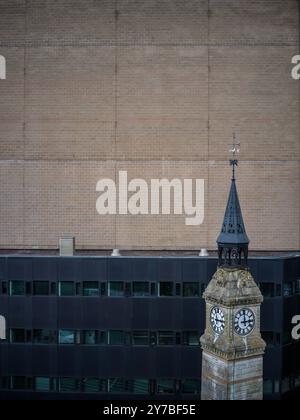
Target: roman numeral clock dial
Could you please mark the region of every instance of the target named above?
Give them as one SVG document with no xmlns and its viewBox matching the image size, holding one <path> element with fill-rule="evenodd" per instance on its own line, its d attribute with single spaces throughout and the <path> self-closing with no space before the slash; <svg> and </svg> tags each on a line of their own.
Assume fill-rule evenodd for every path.
<svg viewBox="0 0 300 420">
<path fill-rule="evenodd" d="M 234 325 L 235 331 L 238 335 L 242 336 L 246 336 L 250 334 L 253 330 L 255 325 L 255 316 L 252 310 L 248 309 L 241 309 L 236 313 L 234 321 Z"/>
<path fill-rule="evenodd" d="M 214 307 L 211 312 L 210 320 L 212 328 L 213 328 L 214 332 L 218 334 L 219 335 L 223 333 L 225 328 L 225 316 L 223 312 L 220 308 L 216 307 Z"/>
</svg>

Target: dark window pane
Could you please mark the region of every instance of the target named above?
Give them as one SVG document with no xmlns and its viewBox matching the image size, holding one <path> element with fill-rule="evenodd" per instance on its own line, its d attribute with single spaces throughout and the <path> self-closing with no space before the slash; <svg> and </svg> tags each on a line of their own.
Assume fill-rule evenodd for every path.
<svg viewBox="0 0 300 420">
<path fill-rule="evenodd" d="M 133 296 L 138 297 L 150 296 L 149 295 L 149 283 L 147 282 L 133 282 Z"/>
<path fill-rule="evenodd" d="M 134 331 L 132 335 L 132 344 L 135 345 L 144 345 L 148 346 L 149 344 L 149 335 L 148 331 Z"/>
<path fill-rule="evenodd" d="M 296 280 L 295 292 L 296 294 L 300 294 L 300 279 Z"/>
<path fill-rule="evenodd" d="M 112 345 L 123 345 L 124 343 L 124 332 L 122 331 L 117 330 L 113 331 L 109 331 L 109 344 Z"/>
<path fill-rule="evenodd" d="M 32 293 L 32 287 L 31 282 L 26 282 L 25 286 L 26 290 L 26 295 L 31 295 Z"/>
<path fill-rule="evenodd" d="M 282 288 L 280 284 L 277 284 L 276 287 L 276 295 L 277 297 L 281 297 L 282 295 Z"/>
<path fill-rule="evenodd" d="M 57 283 L 53 282 L 51 282 L 51 295 L 56 295 L 57 293 Z"/>
<path fill-rule="evenodd" d="M 101 296 L 106 296 L 106 283 L 102 282 L 101 285 Z"/>
<path fill-rule="evenodd" d="M 36 295 L 49 295 L 49 283 L 45 281 L 34 281 L 33 284 L 33 294 Z"/>
<path fill-rule="evenodd" d="M 100 389 L 99 384 L 99 379 L 95 378 L 85 378 L 83 381 L 83 391 L 89 393 L 94 393 L 99 392 Z"/>
<path fill-rule="evenodd" d="M 98 282 L 84 282 L 83 285 L 83 295 L 86 296 L 99 296 L 99 286 Z"/>
<path fill-rule="evenodd" d="M 77 380 L 73 378 L 60 378 L 59 383 L 59 390 L 62 392 L 73 392 L 77 390 Z"/>
<path fill-rule="evenodd" d="M 197 346 L 199 345 L 199 341 L 200 335 L 197 331 L 186 331 L 184 332 L 183 333 L 183 344 L 189 346 Z"/>
<path fill-rule="evenodd" d="M 181 296 L 181 284 L 180 283 L 176 283 L 176 296 Z"/>
<path fill-rule="evenodd" d="M 182 382 L 182 393 L 187 394 L 199 394 L 200 392 L 200 381 L 196 379 L 184 379 Z"/>
<path fill-rule="evenodd" d="M 48 344 L 53 343 L 56 341 L 55 332 L 47 329 L 34 329 L 33 332 L 33 342 L 39 344 Z"/>
<path fill-rule="evenodd" d="M 149 394 L 149 380 L 145 379 L 136 379 L 131 381 L 130 382 L 130 392 L 134 394 L 139 394 L 144 395 Z"/>
<path fill-rule="evenodd" d="M 2 389 L 9 389 L 10 387 L 10 379 L 7 375 L 6 377 L 2 377 L 1 380 L 0 385 Z"/>
<path fill-rule="evenodd" d="M 157 292 L 156 291 L 156 287 L 157 289 L 156 283 L 151 283 L 151 296 L 156 296 Z"/>
<path fill-rule="evenodd" d="M 1 290 L 2 294 L 7 294 L 8 293 L 7 286 L 7 282 L 2 282 L 2 292 Z"/>
<path fill-rule="evenodd" d="M 75 331 L 73 330 L 59 330 L 59 344 L 75 344 Z"/>
<path fill-rule="evenodd" d="M 284 283 L 283 288 L 283 293 L 284 297 L 289 297 L 293 295 L 293 290 L 292 283 Z"/>
<path fill-rule="evenodd" d="M 170 331 L 159 331 L 158 334 L 158 345 L 174 345 L 174 332 Z"/>
<path fill-rule="evenodd" d="M 159 285 L 159 296 L 173 296 L 173 283 L 171 282 L 160 282 Z"/>
<path fill-rule="evenodd" d="M 269 395 L 273 394 L 273 381 L 271 380 L 265 380 L 263 383 L 263 390 L 264 394 Z"/>
<path fill-rule="evenodd" d="M 125 380 L 123 379 L 115 378 L 109 380 L 109 392 L 111 393 L 115 393 L 115 394 L 127 392 L 127 385 Z"/>
<path fill-rule="evenodd" d="M 14 390 L 26 390 L 27 388 L 27 382 L 26 377 L 22 376 L 12 376 L 11 381 L 11 388 Z"/>
<path fill-rule="evenodd" d="M 11 342 L 14 343 L 25 343 L 26 339 L 26 331 L 23 329 L 11 329 Z"/>
<path fill-rule="evenodd" d="M 10 282 L 10 293 L 12 296 L 17 295 L 25 295 L 25 286 L 24 281 L 14 281 Z"/>
<path fill-rule="evenodd" d="M 124 296 L 124 282 L 109 282 L 109 291 L 108 295 L 111 296 L 116 297 L 120 297 Z"/>
<path fill-rule="evenodd" d="M 81 283 L 77 282 L 75 285 L 76 291 L 76 295 L 79 296 L 82 294 L 82 290 L 81 292 L 82 287 Z"/>
<path fill-rule="evenodd" d="M 183 296 L 186 297 L 199 297 L 199 283 L 195 282 L 189 282 L 187 283 L 183 283 Z"/>
<path fill-rule="evenodd" d="M 95 330 L 85 330 L 87 331 L 83 331 L 83 343 L 89 345 L 93 345 L 97 344 L 97 331 Z"/>
<path fill-rule="evenodd" d="M 107 344 L 107 333 L 104 331 L 100 331 L 99 334 L 99 344 Z"/>
<path fill-rule="evenodd" d="M 62 296 L 73 296 L 75 295 L 75 291 L 74 282 L 69 282 L 70 281 L 66 282 L 60 282 L 59 285 L 59 295 Z"/>
<path fill-rule="evenodd" d="M 170 379 L 157 379 L 157 393 L 160 394 L 173 394 L 175 390 L 175 385 L 174 380 Z"/>
<path fill-rule="evenodd" d="M 274 297 L 274 284 L 272 283 L 260 283 L 260 289 L 262 293 L 265 298 L 270 298 Z"/>
<path fill-rule="evenodd" d="M 51 385 L 50 378 L 48 377 L 36 377 L 35 380 L 35 390 L 41 392 L 46 392 L 51 390 Z"/>
</svg>

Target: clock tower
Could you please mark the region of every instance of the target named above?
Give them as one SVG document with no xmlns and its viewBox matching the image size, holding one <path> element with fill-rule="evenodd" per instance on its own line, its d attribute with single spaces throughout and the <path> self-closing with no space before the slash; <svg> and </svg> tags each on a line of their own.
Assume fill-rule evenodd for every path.
<svg viewBox="0 0 300 420">
<path fill-rule="evenodd" d="M 233 172 L 230 191 L 222 229 L 217 241 L 218 247 L 218 267 L 203 296 L 206 303 L 206 327 L 204 335 L 200 338 L 203 351 L 202 364 L 202 400 L 261 400 L 263 396 L 263 356 L 265 349 L 265 342 L 261 339 L 260 328 L 260 309 L 263 298 L 248 268 L 248 247 L 249 243 L 244 224 L 236 186 L 235 169 L 238 163 L 236 156 L 239 145 L 233 144 L 233 158 L 230 162 Z"/>
</svg>

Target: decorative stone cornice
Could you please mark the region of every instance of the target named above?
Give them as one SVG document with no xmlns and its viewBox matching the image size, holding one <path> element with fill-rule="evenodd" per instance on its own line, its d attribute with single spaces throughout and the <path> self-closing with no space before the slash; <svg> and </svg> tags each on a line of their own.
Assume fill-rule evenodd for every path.
<svg viewBox="0 0 300 420">
<path fill-rule="evenodd" d="M 249 270 L 224 268 L 218 268 L 207 288 L 204 293 L 203 296 L 206 301 L 213 304 L 219 304 L 228 307 L 247 305 L 260 305 L 263 301 L 263 297 Z"/>
</svg>

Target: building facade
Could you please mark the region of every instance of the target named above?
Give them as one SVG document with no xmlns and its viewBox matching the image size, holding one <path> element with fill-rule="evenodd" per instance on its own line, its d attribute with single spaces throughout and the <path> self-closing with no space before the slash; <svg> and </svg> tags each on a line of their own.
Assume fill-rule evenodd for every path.
<svg viewBox="0 0 300 420">
<path fill-rule="evenodd" d="M 205 306 L 201 296 L 217 267 L 217 258 L 178 255 L 170 256 L 137 256 L 117 257 L 80 255 L 68 258 L 30 253 L 28 255 L 2 254 L 0 258 L 0 301 L 1 315 L 6 318 L 7 339 L 0 342 L 0 399 L 112 399 L 117 398 L 200 399 L 201 385 L 201 350 L 198 342 L 205 328 Z M 291 321 L 300 306 L 300 257 L 295 255 L 264 256 L 251 257 L 248 265 L 264 296 L 261 317 L 262 335 L 267 344 L 264 360 L 264 398 L 269 399 L 290 398 L 299 391 L 300 379 L 299 341 L 293 341 L 291 335 L 292 326 Z"/>
<path fill-rule="evenodd" d="M 245 220 L 254 250 L 299 250 L 299 82 L 291 79 L 292 57 L 299 53 L 299 2 L 295 0 L 139 0 L 9 0 L 0 0 L 0 55 L 6 58 L 6 80 L 0 80 L 0 248 L 5 249 L 56 248 L 61 235 L 75 235 L 79 249 L 174 249 L 179 250 L 207 248 L 214 249 L 227 191 L 221 182 L 227 167 L 227 151 L 234 128 L 242 145 L 243 169 L 240 173 L 240 198 L 243 203 Z M 103 177 L 115 180 L 120 169 L 128 172 L 128 178 L 144 178 L 148 183 L 152 178 L 205 179 L 205 217 L 202 226 L 185 226 L 184 215 L 99 216 L 96 210 L 96 182 Z"/>
</svg>

